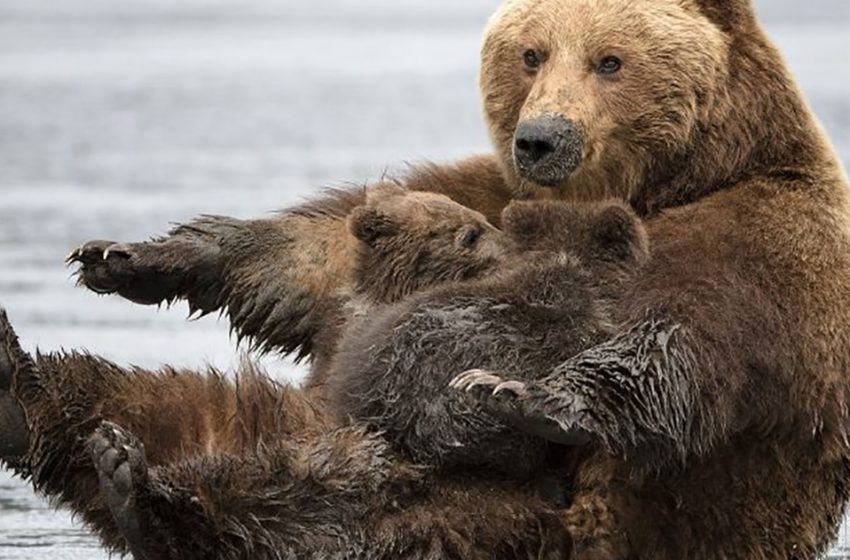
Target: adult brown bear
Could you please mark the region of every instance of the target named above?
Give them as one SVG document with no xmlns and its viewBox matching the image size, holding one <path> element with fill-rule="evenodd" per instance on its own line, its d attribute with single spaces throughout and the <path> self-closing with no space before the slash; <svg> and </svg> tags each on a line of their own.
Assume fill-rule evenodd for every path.
<svg viewBox="0 0 850 560">
<path fill-rule="evenodd" d="M 748 0 L 509 0 L 491 22 L 483 54 L 482 86 L 485 108 L 498 156 L 416 171 L 404 182 L 410 189 L 440 191 L 494 219 L 510 197 L 582 199 L 621 196 L 644 216 L 654 256 L 617 304 L 618 335 L 566 362 L 553 377 L 556 397 L 519 412 L 557 423 L 566 431 L 589 431 L 608 465 L 578 477 L 578 487 L 613 484 L 609 505 L 626 529 L 633 555 L 648 558 L 816 558 L 829 544 L 850 493 L 850 453 L 847 430 L 850 357 L 850 203 L 846 176 L 779 56 L 760 29 Z M 118 293 L 145 304 L 183 297 L 202 311 L 226 308 L 237 330 L 266 346 L 309 353 L 312 337 L 323 322 L 331 294 L 351 280 L 350 244 L 343 218 L 361 197 L 358 193 L 339 194 L 272 219 L 224 226 L 222 220 L 208 219 L 161 241 L 162 260 L 130 245 L 102 259 L 104 244 L 95 242 L 73 256 L 83 264 L 82 281 L 96 291 Z M 591 539 L 580 543 L 578 555 L 602 554 Z"/>
</svg>

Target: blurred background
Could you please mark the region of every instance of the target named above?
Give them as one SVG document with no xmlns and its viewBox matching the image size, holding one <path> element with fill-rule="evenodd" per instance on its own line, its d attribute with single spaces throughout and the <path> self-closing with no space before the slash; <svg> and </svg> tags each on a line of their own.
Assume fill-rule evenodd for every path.
<svg viewBox="0 0 850 560">
<path fill-rule="evenodd" d="M 302 201 L 322 186 L 371 180 L 407 161 L 452 159 L 489 149 L 478 103 L 476 77 L 481 29 L 499 0 L 318 0 L 310 3 L 291 0 L 0 0 L 0 298 L 28 349 L 86 348 L 124 364 L 231 367 L 239 354 L 224 325 L 213 318 L 187 323 L 183 305 L 170 310 L 138 307 L 115 298 L 102 298 L 77 288 L 61 261 L 72 247 L 89 239 L 142 240 L 202 212 L 254 217 Z M 846 162 L 850 162 L 850 2 L 845 0 L 755 0 L 767 27 L 779 45 Z M 62 512 L 53 512 L 24 485 L 0 471 L 0 559 L 67 558 L 82 560 L 107 558 L 94 541 Z M 286 361 L 267 357 L 263 363 L 279 378 L 298 378 L 301 370 Z"/>
</svg>

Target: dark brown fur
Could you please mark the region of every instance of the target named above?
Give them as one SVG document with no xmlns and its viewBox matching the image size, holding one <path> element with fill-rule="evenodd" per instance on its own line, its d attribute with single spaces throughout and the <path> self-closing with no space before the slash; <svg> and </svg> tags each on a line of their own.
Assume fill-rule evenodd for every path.
<svg viewBox="0 0 850 560">
<path fill-rule="evenodd" d="M 557 420 L 567 432 L 589 432 L 603 450 L 581 464 L 575 482 L 579 496 L 607 496 L 601 509 L 617 517 L 635 557 L 665 559 L 694 558 L 817 558 L 829 545 L 850 495 L 848 417 L 850 354 L 850 203 L 846 178 L 780 57 L 756 23 L 749 0 L 515 0 L 507 3 L 490 25 L 483 53 L 482 90 L 487 118 L 498 156 L 411 175 L 409 188 L 442 184 L 453 197 L 490 212 L 504 202 L 506 190 L 515 197 L 581 199 L 620 196 L 644 216 L 654 256 L 611 309 L 618 326 L 612 338 L 565 362 L 540 382 L 529 385 L 507 408 L 480 393 L 483 403 L 515 416 L 519 430 L 535 419 Z M 305 346 L 326 295 L 350 277 L 350 236 L 341 217 L 320 219 L 287 216 L 268 229 L 287 239 L 275 260 L 275 284 L 238 284 L 249 292 L 231 297 L 259 298 L 267 286 L 280 312 L 266 314 L 258 324 L 296 326 L 279 339 L 248 321 L 233 320 L 244 333 L 285 349 Z M 546 190 L 520 174 L 513 163 L 512 144 L 518 122 L 548 113 L 578 123 L 587 139 L 581 165 L 561 186 Z M 604 539 L 575 525 L 578 558 L 619 558 Z M 612 80 L 594 75 L 593 64 L 614 46 L 625 64 Z M 523 68 L 523 52 L 531 47 L 544 52 L 544 64 L 534 73 Z M 83 282 L 97 276 L 101 261 L 84 260 Z"/>
</svg>

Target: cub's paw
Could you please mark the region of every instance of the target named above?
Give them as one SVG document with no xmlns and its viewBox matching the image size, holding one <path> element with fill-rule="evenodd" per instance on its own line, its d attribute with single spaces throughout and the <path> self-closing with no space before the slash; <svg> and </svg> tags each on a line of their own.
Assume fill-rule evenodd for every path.
<svg viewBox="0 0 850 560">
<path fill-rule="evenodd" d="M 145 558 L 145 554 L 136 552 L 144 547 L 146 527 L 145 516 L 139 506 L 139 497 L 149 484 L 148 470 L 142 443 L 131 433 L 116 425 L 109 422 L 104 422 L 89 439 L 88 448 L 99 479 L 101 495 L 110 511 L 117 525 L 126 539 L 136 558 Z"/>
</svg>

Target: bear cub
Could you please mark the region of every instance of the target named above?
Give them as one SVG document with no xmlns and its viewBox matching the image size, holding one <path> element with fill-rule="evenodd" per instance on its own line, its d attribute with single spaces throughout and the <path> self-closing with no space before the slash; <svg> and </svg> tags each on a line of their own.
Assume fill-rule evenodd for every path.
<svg viewBox="0 0 850 560">
<path fill-rule="evenodd" d="M 518 479 L 538 479 L 559 448 L 546 440 L 539 425 L 523 430 L 483 409 L 471 395 L 449 389 L 449 382 L 459 373 L 475 367 L 510 373 L 517 377 L 546 376 L 555 366 L 611 336 L 613 329 L 606 310 L 618 289 L 648 258 L 648 242 L 640 220 L 622 203 L 569 204 L 551 201 L 513 203 L 503 212 L 501 234 L 489 225 L 474 223 L 469 227 L 459 225 L 470 218 L 459 213 L 455 203 L 431 210 L 427 228 L 414 226 L 425 218 L 416 194 L 396 193 L 385 205 L 412 227 L 402 229 L 370 205 L 352 214 L 352 232 L 365 243 L 360 256 L 364 272 L 395 279 L 388 284 L 408 286 L 418 283 L 417 277 L 430 266 L 454 270 L 457 281 L 435 285 L 433 274 L 424 274 L 432 287 L 388 305 L 374 306 L 352 319 L 342 334 L 327 377 L 327 393 L 332 411 L 341 422 L 360 421 L 381 432 L 411 460 L 447 471 L 478 469 Z M 453 231 L 453 236 L 424 234 L 425 229 Z M 367 282 L 364 288 L 386 284 Z M 389 257 L 379 252 L 387 247 Z"/>
</svg>

